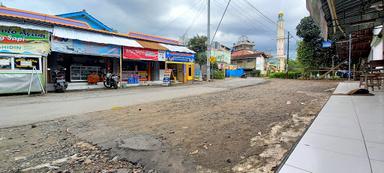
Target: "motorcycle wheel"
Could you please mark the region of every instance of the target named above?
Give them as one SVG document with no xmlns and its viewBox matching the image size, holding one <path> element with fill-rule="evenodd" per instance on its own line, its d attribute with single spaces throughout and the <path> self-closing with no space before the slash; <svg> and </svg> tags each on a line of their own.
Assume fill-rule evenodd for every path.
<svg viewBox="0 0 384 173">
<path fill-rule="evenodd" d="M 117 89 L 118 88 L 118 84 L 116 82 L 113 86 L 114 89 Z"/>
<path fill-rule="evenodd" d="M 108 84 L 105 80 L 103 83 L 106 88 L 111 88 L 110 84 L 109 86 Z"/>
</svg>

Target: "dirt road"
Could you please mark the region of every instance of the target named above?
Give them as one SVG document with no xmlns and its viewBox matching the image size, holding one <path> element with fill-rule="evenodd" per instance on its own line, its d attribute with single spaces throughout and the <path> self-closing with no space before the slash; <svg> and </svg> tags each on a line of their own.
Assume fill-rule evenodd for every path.
<svg viewBox="0 0 384 173">
<path fill-rule="evenodd" d="M 0 167 L 6 170 L 29 169 L 38 172 L 42 170 L 115 170 L 125 167 L 127 172 L 141 171 L 176 172 L 272 172 L 280 162 L 284 155 L 303 132 L 305 128 L 312 120 L 331 94 L 328 89 L 336 87 L 337 82 L 316 81 L 270 80 L 263 84 L 232 89 L 208 94 L 164 100 L 126 107 L 116 107 L 110 110 L 94 112 L 53 121 L 36 124 L 36 127 L 24 126 L 13 128 L 0 129 L 0 161 Z M 76 154 L 83 156 L 88 163 L 76 162 L 76 158 L 70 157 Z M 77 147 L 84 145 L 88 148 L 96 147 L 85 154 Z M 102 153 L 105 162 L 96 158 L 92 152 Z M 36 165 L 48 163 L 49 167 L 36 168 Z M 52 163 L 53 160 L 68 158 L 61 163 Z M 68 150 L 68 154 L 53 153 L 57 150 L 62 151 Z M 50 147 L 49 153 L 45 147 Z"/>
<path fill-rule="evenodd" d="M 231 79 L 213 82 L 214 83 L 203 83 L 192 85 L 187 85 L 167 87 L 156 86 L 152 87 L 141 87 L 113 90 L 100 90 L 60 93 L 52 93 L 42 96 L 28 97 L 24 95 L 22 96 L 1 97 L 0 102 L 0 128 L 9 127 L 28 124 L 42 121 L 51 120 L 63 117 L 97 111 L 107 110 L 115 107 L 128 106 L 163 100 L 198 95 L 216 92 L 238 87 L 253 85 L 263 82 L 264 80 L 260 78 L 249 78 L 247 79 Z"/>
</svg>

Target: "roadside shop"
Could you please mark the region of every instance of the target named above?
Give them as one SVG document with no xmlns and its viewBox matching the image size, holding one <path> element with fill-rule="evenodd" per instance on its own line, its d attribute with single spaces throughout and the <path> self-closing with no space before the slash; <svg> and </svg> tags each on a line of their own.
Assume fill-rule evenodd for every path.
<svg viewBox="0 0 384 173">
<path fill-rule="evenodd" d="M 79 89 L 102 88 L 102 84 L 98 85 L 97 82 L 102 82 L 106 73 L 110 73 L 119 74 L 120 72 L 121 45 L 129 45 L 137 47 L 141 47 L 136 41 L 121 37 L 111 35 L 67 28 L 55 27 L 53 31 L 53 35 L 51 44 L 52 48 L 52 53 L 48 59 L 49 72 L 51 77 L 53 72 L 55 70 L 65 69 L 66 79 L 69 83 L 69 89 Z M 49 82 L 53 82 L 52 81 L 50 76 Z M 90 84 L 96 84 L 96 85 L 88 85 Z"/>
<path fill-rule="evenodd" d="M 36 30 L 10 26 L 0 26 L 0 94 L 17 93 L 23 93 L 28 92 L 30 83 L 31 85 L 31 91 L 36 92 L 42 90 L 41 86 L 45 87 L 45 78 L 46 58 L 50 50 L 50 40 L 49 42 L 50 35 L 48 31 L 42 30 Z"/>
<path fill-rule="evenodd" d="M 143 41 L 136 41 L 144 48 L 123 47 L 122 77 L 123 81 L 128 81 L 128 84 L 146 84 L 150 83 L 154 81 L 161 81 L 163 77 L 160 77 L 164 74 L 165 64 L 165 52 L 166 48 L 160 46 L 156 43 L 149 42 Z"/>
<path fill-rule="evenodd" d="M 187 81 L 191 81 L 194 80 L 194 61 L 195 57 L 193 53 L 189 53 L 175 52 L 167 51 L 166 54 L 166 60 L 167 58 L 166 65 L 166 69 L 172 69 L 172 73 L 171 80 L 172 80 L 177 83 L 177 82 L 186 83 Z"/>
</svg>

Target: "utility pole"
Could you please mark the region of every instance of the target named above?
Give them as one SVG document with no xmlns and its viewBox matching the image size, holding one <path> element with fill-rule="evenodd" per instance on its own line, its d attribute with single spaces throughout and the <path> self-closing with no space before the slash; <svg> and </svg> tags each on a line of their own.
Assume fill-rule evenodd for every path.
<svg viewBox="0 0 384 173">
<path fill-rule="evenodd" d="M 288 30 L 287 41 L 287 59 L 285 71 L 286 73 L 286 77 L 288 80 L 288 70 L 289 72 L 288 68 L 289 56 L 290 49 L 289 51 L 290 47 L 289 49 L 290 45 L 290 40 L 291 36 L 290 38 L 290 33 Z"/>
<path fill-rule="evenodd" d="M 348 80 L 351 80 L 351 61 L 352 47 L 352 36 L 353 35 L 349 34 L 349 53 L 348 68 Z"/>
<path fill-rule="evenodd" d="M 332 55 L 332 77 L 336 76 L 335 75 L 334 68 L 334 59 L 335 55 Z"/>
<path fill-rule="evenodd" d="M 211 74 L 210 67 L 210 52 L 211 48 L 210 29 L 210 0 L 208 0 L 208 4 L 206 5 L 208 5 L 207 10 L 208 8 L 207 17 L 207 81 L 210 81 L 210 72 Z"/>
</svg>

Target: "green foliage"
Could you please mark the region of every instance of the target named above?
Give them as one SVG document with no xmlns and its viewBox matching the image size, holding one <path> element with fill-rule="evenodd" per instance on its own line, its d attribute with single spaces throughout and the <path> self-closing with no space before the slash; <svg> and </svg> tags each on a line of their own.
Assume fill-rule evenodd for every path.
<svg viewBox="0 0 384 173">
<path fill-rule="evenodd" d="M 213 79 L 225 79 L 225 72 L 222 70 L 214 70 L 213 73 Z"/>
<path fill-rule="evenodd" d="M 303 40 L 303 41 L 308 42 L 312 42 L 318 40 L 320 37 L 321 32 L 320 29 L 314 21 L 309 15 L 308 17 L 304 17 L 296 27 L 297 31 L 296 35 L 304 39 Z"/>
<path fill-rule="evenodd" d="M 197 52 L 195 56 L 196 56 L 195 58 L 195 62 L 200 65 L 203 65 L 207 63 L 207 54 L 204 52 Z"/>
<path fill-rule="evenodd" d="M 311 17 L 304 17 L 300 22 L 296 28 L 297 32 L 296 34 L 304 40 L 299 42 L 298 41 L 297 52 L 297 58 L 298 62 L 302 65 L 305 71 L 310 70 L 314 70 L 322 68 L 329 67 L 332 65 L 332 58 L 336 54 L 336 50 L 334 46 L 330 48 L 322 48 L 322 43 L 323 39 L 320 36 L 320 28 L 316 24 Z M 341 62 L 340 60 L 335 58 L 335 64 Z"/>
<path fill-rule="evenodd" d="M 342 80 L 341 77 L 336 75 L 337 76 L 331 76 L 330 80 Z"/>
<path fill-rule="evenodd" d="M 297 53 L 297 58 L 299 62 L 300 63 L 307 69 L 315 66 L 317 63 L 314 59 L 314 51 L 315 51 L 313 47 L 309 45 L 309 43 L 303 41 L 299 41 L 301 42 L 298 42 Z"/>
<path fill-rule="evenodd" d="M 293 60 L 291 58 L 288 62 L 288 67 L 290 72 L 291 71 L 304 72 L 304 67 L 297 59 Z"/>
<path fill-rule="evenodd" d="M 261 71 L 259 70 L 253 70 L 250 72 L 250 76 L 253 77 L 260 77 L 261 75 Z"/>
<path fill-rule="evenodd" d="M 196 52 L 196 57 L 195 62 L 201 65 L 206 64 L 207 56 L 206 57 L 207 42 L 207 38 L 206 36 L 202 36 L 196 35 L 196 36 L 189 40 L 187 46 L 190 49 Z"/>
<path fill-rule="evenodd" d="M 287 75 L 285 72 L 277 72 L 273 73 L 270 73 L 269 76 L 271 78 L 276 78 L 285 79 Z M 297 79 L 301 77 L 302 75 L 302 73 L 300 72 L 295 72 L 293 71 L 291 72 L 292 71 L 288 72 L 288 79 Z"/>
<path fill-rule="evenodd" d="M 212 70 L 218 70 L 219 68 L 218 69 L 218 65 L 215 61 L 215 63 L 212 63 L 211 66 Z"/>
<path fill-rule="evenodd" d="M 270 73 L 269 76 L 269 78 L 285 78 L 286 74 L 283 72 L 273 72 L 275 73 Z"/>
</svg>

